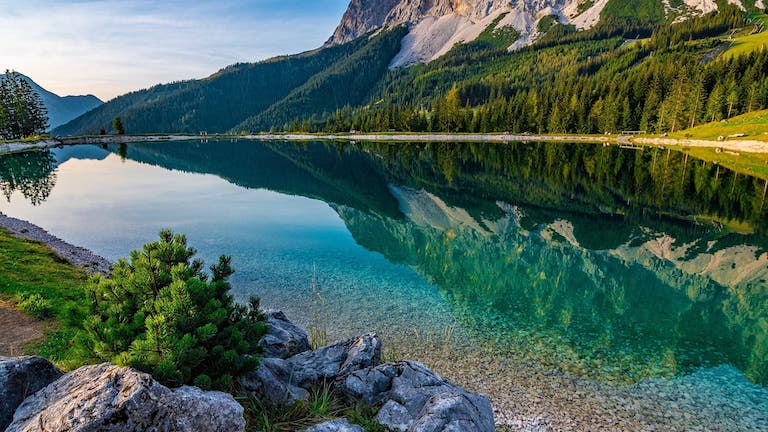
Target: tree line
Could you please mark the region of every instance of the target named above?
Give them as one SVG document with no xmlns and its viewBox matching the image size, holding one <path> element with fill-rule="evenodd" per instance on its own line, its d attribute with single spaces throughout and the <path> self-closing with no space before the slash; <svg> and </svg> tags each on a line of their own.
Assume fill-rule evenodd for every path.
<svg viewBox="0 0 768 432">
<path fill-rule="evenodd" d="M 0 139 L 17 139 L 45 132 L 48 126 L 48 115 L 47 110 L 40 96 L 24 78 L 21 74 L 6 70 L 5 74 L 0 80 Z"/>
</svg>

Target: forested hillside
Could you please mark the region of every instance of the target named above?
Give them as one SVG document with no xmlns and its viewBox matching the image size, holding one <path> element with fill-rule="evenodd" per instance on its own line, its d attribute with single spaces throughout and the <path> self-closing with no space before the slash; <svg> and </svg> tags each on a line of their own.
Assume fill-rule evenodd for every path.
<svg viewBox="0 0 768 432">
<path fill-rule="evenodd" d="M 200 131 L 221 132 L 228 130 L 252 115 L 266 109 L 317 74 L 328 70 L 329 66 L 345 59 L 367 45 L 365 37 L 345 45 L 289 56 L 275 58 L 252 64 L 238 64 L 230 66 L 203 80 L 189 81 L 156 86 L 119 97 L 68 124 L 56 129 L 54 133 L 63 135 L 96 134 L 102 129 L 109 130 L 115 116 L 120 116 L 128 133 L 166 133 L 179 132 L 196 133 Z"/>
<path fill-rule="evenodd" d="M 291 91 L 286 97 L 259 114 L 246 120 L 233 129 L 237 131 L 256 131 L 267 130 L 283 124 L 292 119 L 295 121 L 293 129 L 297 129 L 299 119 L 306 119 L 308 107 L 314 112 L 328 112 L 347 105 L 358 105 L 365 102 L 370 93 L 370 89 L 378 83 L 387 72 L 389 61 L 400 50 L 400 41 L 406 33 L 404 28 L 400 27 L 371 38 L 363 45 L 348 55 L 311 78 L 305 83 Z M 360 38 L 365 41 L 366 37 Z"/>
<path fill-rule="evenodd" d="M 493 30 L 497 21 L 472 42 L 458 44 L 436 61 L 405 68 L 387 69 L 408 29 L 397 27 L 362 37 L 346 44 L 252 64 L 240 64 L 229 67 L 206 79 L 163 85 L 122 96 L 54 131 L 61 135 L 97 133 L 109 127 L 114 116 L 120 116 L 128 133 L 207 132 L 316 131 L 405 131 L 603 133 L 625 131 L 672 132 L 768 107 L 768 49 L 760 41 L 766 35 L 766 14 L 748 13 L 735 5 L 720 4 L 719 11 L 676 22 L 687 10 L 684 2 L 671 2 L 674 13 L 663 10 L 655 0 L 608 1 L 597 25 L 581 32 L 552 18 L 539 23 L 542 33 L 532 45 L 512 52 L 506 49 L 520 35 Z M 746 8 L 754 11 L 754 4 L 745 4 Z"/>
<path fill-rule="evenodd" d="M 456 48 L 449 54 L 429 64 L 392 72 L 371 99 L 375 103 L 361 108 L 348 107 L 326 116 L 313 127 L 330 132 L 348 130 L 376 131 L 393 129 L 406 131 L 600 133 L 634 130 L 653 132 L 672 132 L 768 107 L 768 49 L 760 48 L 733 55 L 724 55 L 740 34 L 749 34 L 764 29 L 759 22 L 765 15 L 747 15 L 733 5 L 708 15 L 677 24 L 622 27 L 608 21 L 586 32 L 562 31 L 557 24 L 551 29 L 557 36 L 551 39 L 545 37 L 528 49 L 512 54 L 478 41 Z M 636 40 L 629 31 L 642 37 Z"/>
</svg>

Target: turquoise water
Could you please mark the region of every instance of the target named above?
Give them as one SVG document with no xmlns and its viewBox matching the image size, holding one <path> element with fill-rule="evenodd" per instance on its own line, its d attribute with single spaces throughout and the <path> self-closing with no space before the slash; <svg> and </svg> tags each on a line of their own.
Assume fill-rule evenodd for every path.
<svg viewBox="0 0 768 432">
<path fill-rule="evenodd" d="M 0 157 L 0 188 L 8 199 L 0 200 L 0 212 L 33 222 L 60 237 L 114 260 L 152 240 L 163 227 L 185 233 L 207 263 L 223 253 L 232 255 L 236 273 L 232 281 L 239 299 L 258 293 L 266 306 L 283 308 L 300 324 L 325 324 L 333 337 L 374 330 L 386 336 L 414 335 L 409 341 L 447 342 L 464 347 L 478 346 L 495 356 L 519 359 L 604 382 L 630 384 L 652 379 L 689 376 L 705 368 L 730 365 L 759 386 L 768 385 L 768 267 L 765 181 L 664 149 L 633 150 L 580 144 L 322 144 L 227 142 L 139 144 L 101 147 L 83 146 Z M 312 301 L 312 278 L 321 289 L 322 301 Z"/>
</svg>

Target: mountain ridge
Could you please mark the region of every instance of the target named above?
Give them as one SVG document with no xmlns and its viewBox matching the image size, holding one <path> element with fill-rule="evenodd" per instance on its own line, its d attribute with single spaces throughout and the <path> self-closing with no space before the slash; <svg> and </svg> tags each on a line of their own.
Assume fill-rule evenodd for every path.
<svg viewBox="0 0 768 432">
<path fill-rule="evenodd" d="M 204 79 L 160 85 L 126 94 L 54 131 L 62 135 L 93 134 L 110 127 L 113 118 L 120 115 L 129 133 L 255 132 L 273 130 L 310 131 L 468 131 L 559 132 L 596 133 L 638 128 L 655 132 L 679 131 L 679 125 L 698 124 L 766 107 L 760 70 L 749 72 L 743 57 L 729 75 L 700 83 L 705 86 L 701 103 L 671 98 L 674 82 L 685 88 L 703 75 L 695 70 L 708 68 L 707 77 L 718 77 L 731 36 L 746 35 L 756 27 L 749 21 L 766 15 L 748 15 L 743 9 L 754 10 L 761 0 L 743 0 L 731 7 L 726 0 L 463 0 L 448 1 L 353 0 L 334 34 L 322 48 L 254 63 L 234 64 Z M 725 90 L 736 85 L 740 102 L 725 105 Z M 449 121 L 442 114 L 450 88 L 455 87 Z M 684 103 L 692 108 L 675 109 L 675 119 L 668 121 L 670 106 Z M 650 79 L 655 83 L 654 93 L 638 87 Z M 678 80 L 677 72 L 684 61 L 688 77 Z M 754 88 L 742 83 L 745 75 L 757 80 Z M 631 78 L 636 85 L 619 89 L 619 83 Z M 559 103 L 577 98 L 583 102 Z"/>
<path fill-rule="evenodd" d="M 717 11 L 719 6 L 714 0 L 680 0 L 673 2 L 669 0 L 655 1 L 631 0 L 494 0 L 351 0 L 341 22 L 324 46 L 330 46 L 346 43 L 364 34 L 398 25 L 407 25 L 410 33 L 405 37 L 402 50 L 392 61 L 391 67 L 400 67 L 422 62 L 429 62 L 443 55 L 457 43 L 473 42 L 489 25 L 494 24 L 493 30 L 514 29 L 520 37 L 507 48 L 514 50 L 530 45 L 547 32 L 539 24 L 546 19 L 581 30 L 587 30 L 597 25 L 606 9 L 614 15 L 628 7 L 632 9 L 646 8 L 652 4 L 656 11 L 647 17 L 654 21 L 670 18 L 678 22 L 690 17 Z M 747 10 L 741 0 L 727 0 L 729 4 L 734 4 L 743 10 Z M 762 7 L 762 0 L 751 0 L 754 7 Z"/>
</svg>

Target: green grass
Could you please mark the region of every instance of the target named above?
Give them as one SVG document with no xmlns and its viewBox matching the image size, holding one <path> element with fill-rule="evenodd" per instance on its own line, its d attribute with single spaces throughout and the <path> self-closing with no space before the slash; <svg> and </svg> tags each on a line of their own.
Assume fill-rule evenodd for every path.
<svg viewBox="0 0 768 432">
<path fill-rule="evenodd" d="M 726 58 L 731 58 L 743 54 L 764 49 L 768 49 L 768 15 L 764 14 L 752 14 L 751 18 L 756 24 L 754 25 L 762 24 L 763 31 L 759 33 L 739 37 L 735 37 L 732 41 L 732 47 L 723 54 Z M 751 24 L 749 28 L 754 27 Z"/>
<path fill-rule="evenodd" d="M 662 22 L 666 18 L 664 8 L 661 2 L 653 0 L 609 0 L 601 13 L 601 17 L 611 17 L 628 18 L 644 22 L 657 23 Z"/>
<path fill-rule="evenodd" d="M 5 228 L 0 228 L 0 295 L 7 297 L 14 297 L 24 294 L 37 294 L 51 302 L 54 314 L 57 315 L 69 305 L 76 304 L 83 298 L 84 289 L 87 282 L 87 276 L 84 271 L 68 263 L 43 244 L 14 237 Z"/>
<path fill-rule="evenodd" d="M 70 320 L 71 316 L 83 310 L 84 293 L 88 278 L 84 271 L 66 262 L 43 244 L 14 237 L 5 229 L 0 228 L 0 297 L 16 302 L 21 301 L 21 307 L 33 297 L 34 303 L 47 305 L 47 309 L 39 316 L 55 318 L 46 334 L 46 339 L 39 344 L 30 347 L 30 353 L 38 354 L 48 358 L 64 369 L 70 369 L 81 365 L 83 361 L 70 350 L 70 345 L 76 331 L 62 324 Z M 37 305 L 31 304 L 32 310 L 37 310 Z"/>
<path fill-rule="evenodd" d="M 669 138 L 710 140 L 717 143 L 718 137 L 739 134 L 747 134 L 743 137 L 738 139 L 768 142 L 768 109 L 744 114 L 723 122 L 713 122 L 671 134 Z M 725 151 L 718 151 L 716 147 L 709 148 L 670 146 L 675 149 L 689 154 L 699 159 L 717 163 L 736 172 L 768 180 L 768 154 Z"/>
<path fill-rule="evenodd" d="M 350 408 L 342 406 L 335 398 L 329 387 L 324 386 L 312 392 L 307 400 L 299 401 L 286 408 L 276 408 L 268 405 L 253 396 L 242 397 L 238 400 L 244 406 L 247 426 L 246 430 L 250 432 L 287 432 L 305 429 L 313 425 L 339 418 L 347 418 L 350 423 L 359 425 L 369 432 L 388 432 L 387 428 L 375 421 L 376 410 L 372 407 L 362 406 Z"/>
<path fill-rule="evenodd" d="M 749 113 L 732 118 L 726 121 L 708 123 L 678 132 L 669 135 L 673 138 L 684 138 L 708 140 L 712 140 L 716 141 L 720 135 L 726 137 L 730 135 L 741 134 L 747 134 L 741 139 L 768 142 L 768 110 L 762 110 Z"/>
</svg>

